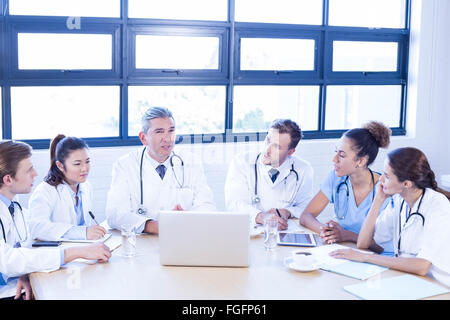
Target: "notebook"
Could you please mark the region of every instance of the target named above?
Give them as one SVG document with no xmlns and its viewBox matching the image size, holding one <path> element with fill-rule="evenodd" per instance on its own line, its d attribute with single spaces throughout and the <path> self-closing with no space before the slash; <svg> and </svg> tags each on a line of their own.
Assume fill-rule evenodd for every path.
<svg viewBox="0 0 450 320">
<path fill-rule="evenodd" d="M 414 300 L 421 299 L 450 292 L 450 290 L 444 287 L 419 277 L 409 274 L 388 278 L 378 279 L 344 287 L 344 290 L 360 298 L 370 300 Z"/>
</svg>

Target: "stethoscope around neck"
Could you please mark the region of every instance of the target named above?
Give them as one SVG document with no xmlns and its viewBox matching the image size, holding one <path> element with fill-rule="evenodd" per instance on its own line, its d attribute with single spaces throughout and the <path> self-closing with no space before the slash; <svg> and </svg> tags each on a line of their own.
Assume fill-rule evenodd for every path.
<svg viewBox="0 0 450 320">
<path fill-rule="evenodd" d="M 14 216 L 12 214 L 11 216 L 15 230 L 16 230 L 17 234 L 19 237 L 20 242 L 24 242 L 27 241 L 28 237 L 28 233 L 24 217 L 23 212 L 21 205 L 17 202 L 16 201 L 12 201 L 12 203 L 13 205 L 18 207 L 21 213 L 22 221 L 24 227 L 25 233 L 25 238 L 23 239 L 17 227 Z M 6 244 L 6 234 L 2 220 L 0 219 L 0 225 L 2 230 L 3 238 Z"/>
<path fill-rule="evenodd" d="M 347 213 L 348 210 L 349 194 L 350 196 L 348 183 L 349 176 L 347 175 L 344 181 L 339 184 L 336 190 L 335 203 L 334 207 L 336 216 L 339 220 L 343 220 L 345 217 Z M 375 180 L 374 175 L 371 169 L 367 168 L 369 171 L 371 175 L 372 187 L 373 185 L 372 192 L 372 201 L 374 200 L 375 196 Z M 347 190 L 345 191 L 346 197 L 346 201 L 344 202 L 346 206 L 343 208 L 341 208 L 340 196 L 340 192 L 345 188 Z M 339 212 L 342 212 L 342 215 L 339 215 Z"/>
<path fill-rule="evenodd" d="M 176 154 L 172 151 L 172 154 L 169 159 L 169 163 L 171 167 L 173 174 L 174 177 L 180 189 L 184 187 L 185 174 L 184 169 L 184 162 L 180 156 Z M 144 148 L 141 155 L 140 164 L 140 203 L 139 207 L 137 211 L 138 214 L 144 215 L 147 213 L 147 209 L 144 207 L 143 202 L 143 162 L 146 149 L 146 147 L 144 147 Z M 180 181 L 175 171 L 174 166 L 174 158 L 177 158 L 180 162 L 182 170 L 182 180 Z"/>
<path fill-rule="evenodd" d="M 399 230 L 398 249 L 396 256 L 400 255 L 401 239 L 401 235 L 402 231 L 405 227 L 412 216 L 417 216 L 421 218 L 422 222 L 422 227 L 424 227 L 425 221 L 425 217 L 419 212 L 422 201 L 425 194 L 426 189 L 423 189 L 422 195 L 421 195 L 418 206 L 416 212 L 412 213 L 408 215 L 408 212 L 406 212 L 406 218 L 405 222 L 402 228 L 401 221 L 401 214 L 405 200 L 403 200 L 400 207 L 399 216 Z"/>
<path fill-rule="evenodd" d="M 257 164 L 261 153 L 259 153 L 256 158 L 255 160 L 254 167 L 255 183 L 254 188 L 254 194 L 252 198 L 252 204 L 255 205 L 259 204 L 261 201 L 261 199 L 258 194 L 258 171 Z M 289 174 L 284 178 L 285 182 L 289 176 L 292 172 L 295 174 L 296 178 L 296 184 L 294 190 L 293 188 L 293 193 L 290 201 L 288 202 L 292 202 L 295 196 L 299 179 L 298 173 L 297 172 L 294 168 L 294 164 L 292 162 Z"/>
</svg>

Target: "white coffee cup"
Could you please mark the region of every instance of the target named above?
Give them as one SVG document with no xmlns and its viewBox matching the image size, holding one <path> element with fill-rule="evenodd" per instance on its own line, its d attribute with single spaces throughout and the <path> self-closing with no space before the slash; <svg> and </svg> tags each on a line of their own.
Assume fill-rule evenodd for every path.
<svg viewBox="0 0 450 320">
<path fill-rule="evenodd" d="M 292 255 L 293 261 L 295 265 L 296 266 L 300 268 L 310 268 L 314 266 L 316 261 L 312 253 L 305 251 L 296 251 L 292 253 Z"/>
</svg>

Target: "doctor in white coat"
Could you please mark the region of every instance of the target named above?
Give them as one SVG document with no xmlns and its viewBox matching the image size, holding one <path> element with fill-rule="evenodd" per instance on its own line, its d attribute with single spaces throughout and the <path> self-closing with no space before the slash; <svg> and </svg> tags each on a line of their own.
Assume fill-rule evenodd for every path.
<svg viewBox="0 0 450 320">
<path fill-rule="evenodd" d="M 138 135 L 144 147 L 130 153 L 118 159 L 113 166 L 111 186 L 107 198 L 106 211 L 108 224 L 113 228 L 121 229 L 125 226 L 134 228 L 137 233 L 159 233 L 158 220 L 160 210 L 178 210 L 211 211 L 216 210 L 212 193 L 207 184 L 201 161 L 191 153 L 175 153 L 173 150 L 175 142 L 175 122 L 171 112 L 167 108 L 153 107 L 148 109 L 142 118 L 142 130 Z"/>
<path fill-rule="evenodd" d="M 28 213 L 17 201 L 17 194 L 25 194 L 30 192 L 37 174 L 31 162 L 31 147 L 25 143 L 9 141 L 2 141 L 0 145 L 0 299 L 22 299 L 32 299 L 32 292 L 27 273 L 58 270 L 60 266 L 73 260 L 79 258 L 107 261 L 111 255 L 110 250 L 102 243 L 93 244 L 88 246 L 63 249 L 57 248 L 28 248 L 32 241 L 26 218 Z"/>
<path fill-rule="evenodd" d="M 407 147 L 398 149 L 390 152 L 385 162 L 383 175 L 371 208 L 365 220 L 358 237 L 357 244 L 358 248 L 366 249 L 372 244 L 391 240 L 395 251 L 395 257 L 383 256 L 376 254 L 367 254 L 349 249 L 335 251 L 330 254 L 337 258 L 341 258 L 381 265 L 390 268 L 423 276 L 428 275 L 450 287 L 450 252 L 447 247 L 450 240 L 450 203 L 444 195 L 436 191 L 437 185 L 434 174 L 430 167 L 426 157 L 419 149 Z M 392 196 L 391 204 L 379 214 L 382 203 L 390 196 Z"/>
<path fill-rule="evenodd" d="M 264 150 L 260 152 L 249 152 L 235 156 L 230 165 L 225 184 L 225 200 L 227 209 L 231 211 L 250 213 L 251 223 L 256 224 L 262 224 L 265 218 L 269 216 L 275 216 L 278 220 L 278 229 L 285 230 L 288 226 L 287 219 L 293 217 L 298 218 L 312 197 L 313 169 L 308 162 L 294 155 L 297 146 L 302 137 L 301 128 L 294 122 L 287 119 L 278 119 L 273 122 L 266 137 Z"/>
<path fill-rule="evenodd" d="M 73 240 L 95 240 L 104 236 L 106 230 L 97 224 L 104 220 L 93 213 L 92 204 L 92 188 L 87 179 L 90 169 L 90 161 L 87 144 L 81 139 L 74 137 L 67 137 L 59 135 L 53 139 L 50 146 L 51 164 L 49 171 L 43 182 L 37 186 L 29 200 L 30 222 L 31 234 L 41 240 L 58 240 L 62 238 Z"/>
</svg>

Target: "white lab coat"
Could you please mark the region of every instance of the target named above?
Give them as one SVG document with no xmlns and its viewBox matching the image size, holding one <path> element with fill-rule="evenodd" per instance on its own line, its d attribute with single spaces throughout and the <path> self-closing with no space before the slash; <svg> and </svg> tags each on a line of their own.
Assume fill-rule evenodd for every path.
<svg viewBox="0 0 450 320">
<path fill-rule="evenodd" d="M 255 223 L 256 215 L 260 212 L 266 211 L 272 208 L 283 208 L 289 210 L 292 216 L 299 218 L 299 217 L 312 198 L 313 178 L 313 169 L 309 163 L 295 156 L 289 156 L 278 169 L 280 173 L 273 184 L 268 173 L 269 167 L 262 163 L 262 154 L 259 158 L 257 163 L 258 185 L 258 195 L 260 199 L 260 204 L 253 204 L 252 199 L 255 195 L 255 163 L 258 153 L 254 152 L 236 155 L 230 165 L 227 176 L 224 189 L 226 206 L 228 210 L 236 212 L 245 212 L 250 214 L 251 223 Z M 292 164 L 298 175 L 298 180 L 297 182 L 295 172 L 291 172 Z"/>
<path fill-rule="evenodd" d="M 29 201 L 30 221 L 30 232 L 34 238 L 51 241 L 58 240 L 71 228 L 77 225 L 76 214 L 74 207 L 74 203 L 68 185 L 64 183 L 59 184 L 56 188 L 43 181 L 36 188 L 31 196 Z M 88 212 L 93 211 L 92 206 L 92 188 L 89 182 L 80 183 L 79 187 L 81 192 L 83 213 L 84 220 L 87 227 L 96 224 L 90 216 Z M 94 214 L 98 223 L 105 219 Z"/>
<path fill-rule="evenodd" d="M 6 238 L 6 244 L 4 240 L 3 235 L 0 229 L 0 272 L 7 285 L 0 285 L 0 298 L 9 297 L 16 295 L 17 279 L 16 277 L 33 272 L 46 271 L 53 271 L 59 269 L 61 261 L 61 254 L 59 248 L 29 248 L 32 242 L 31 238 L 29 234 L 26 242 L 20 242 L 20 238 L 15 228 L 13 220 L 8 209 L 4 203 L 0 200 L 0 218 L 4 226 Z M 16 223 L 16 228 L 24 240 L 27 228 L 24 227 L 20 210 L 16 204 L 15 206 L 14 220 Z M 26 209 L 23 208 L 25 220 L 27 224 L 27 216 Z M 22 243 L 20 248 L 14 248 L 14 246 L 18 242 Z"/>
<path fill-rule="evenodd" d="M 391 240 L 396 254 L 398 254 L 398 243 L 400 231 L 399 222 L 402 227 L 401 236 L 401 257 L 415 257 L 425 259 L 432 263 L 428 275 L 450 287 L 450 252 L 448 248 L 448 243 L 450 243 L 450 203 L 444 195 L 429 188 L 427 188 L 420 207 L 419 211 L 425 218 L 425 224 L 422 226 L 422 219 L 417 215 L 412 215 L 407 224 L 405 225 L 407 210 L 407 205 L 406 200 L 400 214 L 400 208 L 403 200 L 400 195 L 394 195 L 391 202 L 382 213 L 378 216 L 375 227 L 374 239 L 376 243 L 379 243 Z M 420 197 L 415 203 L 410 213 L 416 213 L 420 199 Z"/>
<path fill-rule="evenodd" d="M 142 175 L 143 181 L 143 204 L 147 211 L 146 216 L 137 214 L 137 210 L 140 205 L 140 165 L 143 148 L 139 149 L 123 156 L 115 162 L 113 166 L 111 186 L 107 196 L 106 213 L 109 226 L 118 229 L 123 225 L 131 225 L 138 229 L 149 219 L 158 220 L 160 210 L 171 210 L 179 203 L 184 210 L 203 211 L 216 211 L 212 193 L 208 186 L 201 161 L 191 153 L 186 152 L 181 154 L 177 153 L 182 159 L 184 163 L 184 185 L 183 182 L 183 168 L 179 159 L 173 158 L 174 168 L 170 166 L 169 159 L 164 163 L 167 169 L 163 181 L 154 168 L 156 161 L 150 158 L 147 149 L 144 154 Z M 182 184 L 182 189 L 179 184 Z"/>
</svg>

